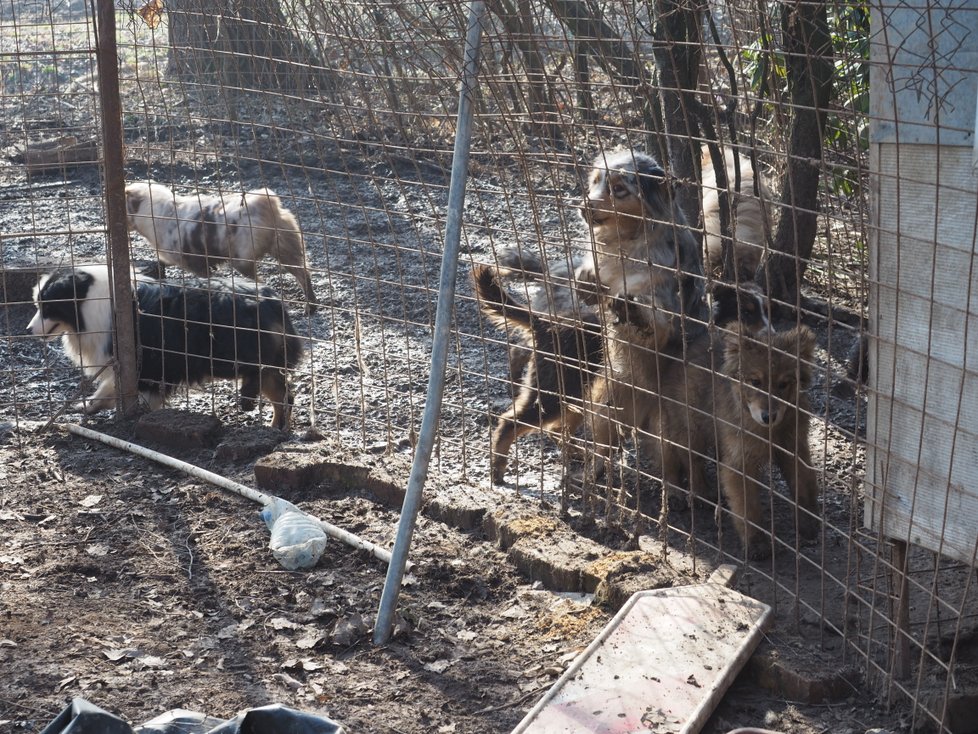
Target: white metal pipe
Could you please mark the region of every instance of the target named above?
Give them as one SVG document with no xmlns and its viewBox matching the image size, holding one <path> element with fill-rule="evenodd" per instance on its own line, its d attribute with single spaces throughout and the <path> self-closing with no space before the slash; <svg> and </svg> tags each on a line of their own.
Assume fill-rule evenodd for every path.
<svg viewBox="0 0 978 734">
<path fill-rule="evenodd" d="M 277 498 L 246 486 L 194 465 L 133 443 L 74 424 L 69 424 L 64 427 L 71 433 L 90 439 L 99 441 L 110 446 L 147 458 L 170 467 L 266 506 Z M 392 558 L 391 552 L 358 536 L 324 521 L 316 518 L 327 535 L 349 546 L 370 552 L 375 557 L 389 564 Z"/>
</svg>

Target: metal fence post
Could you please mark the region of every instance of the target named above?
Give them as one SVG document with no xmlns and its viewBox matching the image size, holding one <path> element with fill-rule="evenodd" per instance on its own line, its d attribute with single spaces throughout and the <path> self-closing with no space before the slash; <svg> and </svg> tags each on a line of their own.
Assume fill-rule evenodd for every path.
<svg viewBox="0 0 978 734">
<path fill-rule="evenodd" d="M 123 415 L 132 415 L 138 404 L 137 377 L 137 360 L 130 256 L 125 197 L 124 149 L 116 38 L 115 8 L 112 0 L 98 0 L 95 29 L 102 135 L 102 149 L 105 191 L 106 222 L 108 237 L 107 252 L 113 285 L 114 325 L 114 351 L 117 374 L 118 411 Z"/>
<path fill-rule="evenodd" d="M 463 76 L 460 87 L 456 134 L 447 209 L 446 228 L 426 403 L 396 537 L 381 599 L 373 639 L 375 644 L 384 644 L 390 637 L 395 607 L 399 595 L 411 542 L 439 419 L 444 388 L 447 354 L 450 342 L 458 258 L 472 124 L 472 98 L 477 80 L 484 2 L 478 0 L 470 3 L 466 37 Z"/>
</svg>

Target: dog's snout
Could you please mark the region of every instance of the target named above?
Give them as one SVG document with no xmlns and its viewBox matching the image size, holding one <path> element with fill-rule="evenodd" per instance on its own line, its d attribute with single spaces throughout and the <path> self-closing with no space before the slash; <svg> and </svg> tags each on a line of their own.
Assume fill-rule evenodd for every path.
<svg viewBox="0 0 978 734">
<path fill-rule="evenodd" d="M 38 326 L 40 323 L 40 313 L 38 310 L 27 325 L 25 329 L 25 334 L 34 336 L 38 336 Z"/>
</svg>

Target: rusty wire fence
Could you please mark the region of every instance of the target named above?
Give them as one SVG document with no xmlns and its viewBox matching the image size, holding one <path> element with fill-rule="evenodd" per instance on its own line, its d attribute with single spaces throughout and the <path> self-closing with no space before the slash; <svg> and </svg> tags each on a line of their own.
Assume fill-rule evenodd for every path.
<svg viewBox="0 0 978 734">
<path fill-rule="evenodd" d="M 908 707 L 914 724 L 959 732 L 978 679 L 975 576 L 976 424 L 973 335 L 975 222 L 973 55 L 976 6 L 934 7 L 805 3 L 618 3 L 496 0 L 488 3 L 463 225 L 463 251 L 448 379 L 433 470 L 448 480 L 554 508 L 625 547 L 690 554 L 704 564 L 748 561 L 743 589 L 779 606 L 775 639 L 816 644 L 819 664 L 852 667 L 864 683 Z M 115 15 L 126 182 L 154 179 L 179 193 L 236 196 L 261 186 L 273 189 L 301 226 L 318 312 L 305 314 L 308 293 L 270 257 L 259 263 L 258 278 L 280 292 L 310 350 L 296 372 L 294 428 L 315 425 L 357 451 L 410 454 L 425 399 L 466 19 L 466 4 L 270 0 L 244 5 L 196 0 L 119 4 Z M 586 471 L 596 448 L 588 431 L 517 439 L 501 482 L 492 483 L 490 433 L 515 394 L 508 352 L 519 337 L 481 318 L 467 274 L 474 263 L 496 264 L 505 252 L 538 255 L 556 271 L 591 254 L 593 242 L 579 210 L 594 157 L 622 146 L 646 151 L 663 163 L 697 243 L 710 213 L 720 255 L 704 267 L 705 281 L 756 282 L 770 296 L 775 330 L 811 329 L 808 442 L 819 481 L 819 522 L 815 542 L 795 533 L 796 510 L 777 471 L 763 491 L 773 562 L 748 560 L 725 503 L 705 496 L 705 512 L 663 508 L 661 451 L 649 449 L 653 425 L 623 425 L 623 447 L 600 479 Z M 6 306 L 0 347 L 5 421 L 48 420 L 76 395 L 79 374 L 60 352 L 22 335 L 37 272 L 107 260 L 104 152 L 93 9 L 82 1 L 42 0 L 0 5 L 0 149 L 0 234 Z M 263 418 L 238 412 L 234 388 L 217 382 L 209 388 L 180 392 L 171 403 L 246 424 Z M 703 183 L 708 143 L 740 151 L 741 195 L 707 200 L 724 175 Z M 737 251 L 756 206 L 758 264 L 738 268 Z M 516 275 L 505 283 L 516 300 L 539 299 L 540 282 Z M 143 236 L 131 235 L 131 258 L 153 262 L 157 255 Z"/>
</svg>

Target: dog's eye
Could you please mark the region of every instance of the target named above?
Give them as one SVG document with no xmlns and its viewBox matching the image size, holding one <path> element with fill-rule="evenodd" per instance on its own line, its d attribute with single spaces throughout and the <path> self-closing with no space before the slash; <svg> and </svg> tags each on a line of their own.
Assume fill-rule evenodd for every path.
<svg viewBox="0 0 978 734">
<path fill-rule="evenodd" d="M 755 378 L 749 378 L 747 381 L 749 385 L 755 388 L 760 388 L 762 385 L 762 380 L 759 378 L 753 377 Z"/>
<path fill-rule="evenodd" d="M 778 387 L 780 391 L 784 391 L 788 390 L 791 385 L 791 380 L 783 380 L 779 382 Z"/>
<path fill-rule="evenodd" d="M 630 195 L 630 189 L 623 183 L 617 183 L 612 186 L 612 195 L 616 198 L 624 198 Z"/>
</svg>

